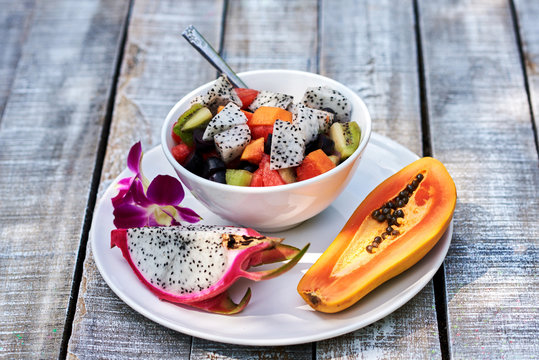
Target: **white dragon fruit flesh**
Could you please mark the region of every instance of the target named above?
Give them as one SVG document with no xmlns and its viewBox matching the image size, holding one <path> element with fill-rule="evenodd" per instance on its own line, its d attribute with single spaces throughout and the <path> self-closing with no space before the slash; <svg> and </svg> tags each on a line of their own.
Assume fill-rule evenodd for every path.
<svg viewBox="0 0 539 360">
<path fill-rule="evenodd" d="M 268 91 L 260 91 L 257 95 L 253 102 L 249 105 L 248 109 L 253 112 L 257 109 L 262 106 L 275 107 L 279 107 L 285 109 L 291 104 L 293 100 L 293 96 L 285 94 L 280 93 L 276 93 Z"/>
<path fill-rule="evenodd" d="M 302 163 L 304 156 L 306 140 L 303 130 L 297 125 L 278 119 L 274 122 L 270 153 L 270 169 L 274 170 L 292 167 L 300 165 Z"/>
<path fill-rule="evenodd" d="M 215 147 L 221 158 L 226 163 L 228 163 L 241 155 L 246 146 L 248 145 L 251 140 L 251 134 L 249 126 L 246 123 L 241 125 L 238 125 L 222 132 L 214 136 Z"/>
<path fill-rule="evenodd" d="M 308 107 L 302 104 L 292 104 L 289 108 L 293 115 L 293 124 L 295 124 L 301 128 L 305 136 L 305 142 L 308 143 L 316 139 L 319 134 L 328 132 L 334 118 L 334 114 L 321 110 Z"/>
<path fill-rule="evenodd" d="M 237 105 L 233 103 L 228 103 L 220 112 L 211 119 L 206 128 L 202 137 L 203 141 L 212 141 L 214 138 L 214 136 L 235 126 L 247 123 L 247 118 L 245 115 Z"/>
<path fill-rule="evenodd" d="M 212 112 L 215 113 L 218 106 L 225 105 L 230 102 L 234 103 L 241 106 L 242 103 L 233 86 L 225 75 L 221 75 L 214 83 L 210 89 L 205 95 L 201 95 L 194 98 L 190 104 L 199 103 L 208 107 L 209 107 Z"/>
<path fill-rule="evenodd" d="M 351 105 L 348 99 L 338 91 L 326 86 L 319 86 L 317 87 L 311 87 L 307 89 L 301 102 L 305 105 L 309 107 L 330 112 L 335 114 L 335 121 L 340 122 L 346 122 L 350 121 L 351 111 Z"/>
<path fill-rule="evenodd" d="M 250 288 L 239 303 L 235 304 L 228 295 L 227 290 L 238 278 L 243 277 L 256 281 L 269 279 L 277 276 L 292 268 L 306 252 L 308 245 L 301 250 L 280 243 L 283 239 L 262 236 L 257 232 L 251 229 L 217 226 L 174 226 L 170 227 L 149 227 L 111 230 L 111 247 L 119 247 L 122 254 L 138 278 L 147 288 L 161 299 L 176 303 L 184 304 L 208 311 L 226 314 L 232 314 L 241 311 L 247 304 L 250 298 Z M 246 271 L 252 266 L 278 261 L 291 260 L 275 269 L 255 272 Z"/>
</svg>

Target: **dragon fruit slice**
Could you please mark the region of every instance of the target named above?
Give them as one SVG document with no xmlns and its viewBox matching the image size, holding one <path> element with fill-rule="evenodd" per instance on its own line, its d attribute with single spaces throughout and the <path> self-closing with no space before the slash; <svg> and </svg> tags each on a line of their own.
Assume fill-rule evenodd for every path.
<svg viewBox="0 0 539 360">
<path fill-rule="evenodd" d="M 305 136 L 302 128 L 295 124 L 277 119 L 274 124 L 273 131 L 270 154 L 270 169 L 273 170 L 292 167 L 300 165 L 304 158 L 305 146 Z"/>
<path fill-rule="evenodd" d="M 293 100 L 293 96 L 285 94 L 280 93 L 276 93 L 268 91 L 260 91 L 256 97 L 253 101 L 249 106 L 248 109 L 253 112 L 261 106 L 278 107 L 285 109 L 291 104 Z"/>
<path fill-rule="evenodd" d="M 225 163 L 228 163 L 242 154 L 243 151 L 249 143 L 251 139 L 251 135 L 250 130 L 247 124 L 242 124 L 221 132 L 213 137 L 214 138 L 216 149 Z"/>
<path fill-rule="evenodd" d="M 310 108 L 302 104 L 294 104 L 290 106 L 290 110 L 293 114 L 293 123 L 301 128 L 305 136 L 306 144 L 316 139 L 319 133 L 324 133 L 328 132 L 334 118 L 334 114 L 321 110 Z"/>
<path fill-rule="evenodd" d="M 335 121 L 340 122 L 347 122 L 350 120 L 351 110 L 351 105 L 347 98 L 338 91 L 326 86 L 321 86 L 317 87 L 311 87 L 307 89 L 301 102 L 305 105 L 309 107 L 322 110 L 336 114 L 335 115 Z"/>
<path fill-rule="evenodd" d="M 217 78 L 213 85 L 210 89 L 205 95 L 201 95 L 194 98 L 191 102 L 191 104 L 198 103 L 209 107 L 212 113 L 216 113 L 217 106 L 225 105 L 230 102 L 234 103 L 241 106 L 242 102 L 236 92 L 234 87 L 227 78 L 224 74 Z"/>
<path fill-rule="evenodd" d="M 211 119 L 207 126 L 205 130 L 202 138 L 206 141 L 210 141 L 214 139 L 214 136 L 237 125 L 246 124 L 247 122 L 247 118 L 245 115 L 237 105 L 233 103 L 228 103 L 218 114 Z"/>
<path fill-rule="evenodd" d="M 238 278 L 243 277 L 256 281 L 270 279 L 279 275 L 292 268 L 300 259 L 306 251 L 309 245 L 305 246 L 301 251 L 289 246 L 278 247 L 283 239 L 254 235 L 259 234 L 249 229 L 229 227 L 219 227 L 176 226 L 172 227 L 149 227 L 112 230 L 111 235 L 111 247 L 119 247 L 124 257 L 141 282 L 162 300 L 184 304 L 208 311 L 229 314 L 241 311 L 248 303 L 250 296 L 249 289 L 238 305 L 230 299 L 226 291 Z M 285 253 L 286 259 L 293 255 L 290 261 L 275 269 L 255 272 L 246 271 L 249 267 L 273 261 L 279 258 L 277 252 Z"/>
</svg>

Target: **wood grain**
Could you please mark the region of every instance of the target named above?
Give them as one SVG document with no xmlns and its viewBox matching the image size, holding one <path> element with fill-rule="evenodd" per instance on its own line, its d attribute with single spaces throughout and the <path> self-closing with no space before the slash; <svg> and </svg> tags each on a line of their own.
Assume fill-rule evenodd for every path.
<svg viewBox="0 0 539 360">
<path fill-rule="evenodd" d="M 99 140 L 104 120 L 107 101 L 112 85 L 118 43 L 127 9 L 127 1 L 103 2 L 92 0 L 73 1 L 52 0 L 37 2 L 31 13 L 31 24 L 26 25 L 25 15 L 19 14 L 20 34 L 10 41 L 21 41 L 22 49 L 7 48 L 9 60 L 17 63 L 0 127 L 0 255 L 0 276 L 2 283 L 0 290 L 0 322 L 3 326 L 0 332 L 0 355 L 6 358 L 53 358 L 58 357 L 71 289 L 77 252 L 82 235 L 82 229 Z M 32 5 L 28 2 L 16 2 L 21 6 Z"/>
<path fill-rule="evenodd" d="M 483 1 L 420 1 L 420 24 L 424 47 L 427 94 L 433 154 L 446 164 L 456 183 L 458 194 L 453 242 L 445 263 L 447 286 L 449 343 L 451 357 L 460 359 L 483 358 L 536 358 L 539 351 L 537 305 L 539 301 L 537 240 L 539 236 L 539 226 L 535 212 L 539 204 L 539 170 L 520 58 L 509 3 L 501 0 Z"/>
<path fill-rule="evenodd" d="M 514 2 L 517 21 L 519 28 L 519 32 L 522 43 L 522 49 L 524 60 L 531 103 L 531 107 L 533 112 L 533 120 L 535 125 L 535 129 L 536 144 L 539 150 L 538 140 L 539 112 L 539 22 L 536 20 L 539 19 L 539 2 L 531 0 L 513 0 Z"/>
<path fill-rule="evenodd" d="M 10 92 L 16 68 L 21 54 L 21 50 L 26 38 L 29 27 L 33 18 L 33 9 L 35 5 L 35 0 L 14 1 L 8 0 L 2 0 L 0 3 L 0 32 L 0 48 L 2 51 L 0 54 L 0 119 L 3 114 L 6 102 Z"/>
<path fill-rule="evenodd" d="M 101 180 L 100 195 L 117 175 L 126 167 L 126 157 L 130 146 L 140 139 L 145 152 L 160 143 L 160 129 L 166 115 L 175 103 L 188 92 L 199 85 L 215 78 L 215 70 L 179 35 L 187 25 L 194 24 L 212 44 L 217 44 L 220 33 L 223 2 L 210 0 L 182 2 L 171 0 L 136 0 L 133 6 L 127 41 L 119 79 L 113 117 Z M 165 359 L 188 358 L 190 353 L 192 337 L 168 329 L 149 320 L 132 310 L 112 292 L 99 273 L 88 245 L 88 254 L 84 264 L 83 280 L 77 303 L 77 310 L 68 349 L 68 359 L 80 358 Z"/>
<path fill-rule="evenodd" d="M 273 1 L 266 1 L 249 0 L 245 1 L 230 1 L 226 19 L 223 49 L 223 55 L 225 59 L 235 71 L 241 71 L 274 68 L 283 68 L 316 72 L 317 46 L 317 2 L 313 0 L 292 2 L 287 0 Z M 291 347 L 260 347 L 227 345 L 201 339 L 197 339 L 193 342 L 192 359 L 222 358 L 268 358 L 291 359 L 312 359 L 312 344 L 304 344 Z"/>
<path fill-rule="evenodd" d="M 412 2 L 386 0 L 364 1 L 323 1 L 322 6 L 320 54 L 320 73 L 342 82 L 358 93 L 366 103 L 373 120 L 373 130 L 402 144 L 418 154 L 422 151 L 420 107 L 416 42 L 414 28 L 414 14 Z M 425 289 L 399 310 L 372 325 L 341 337 L 317 343 L 317 358 L 385 358 L 398 359 L 441 358 L 432 282 L 430 282 Z"/>
</svg>

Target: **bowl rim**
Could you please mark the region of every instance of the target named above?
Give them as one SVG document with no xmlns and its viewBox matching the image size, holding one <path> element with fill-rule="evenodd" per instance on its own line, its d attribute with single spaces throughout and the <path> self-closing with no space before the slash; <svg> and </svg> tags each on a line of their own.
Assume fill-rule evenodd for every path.
<svg viewBox="0 0 539 360">
<path fill-rule="evenodd" d="M 366 127 L 361 129 L 362 138 L 358 147 L 351 156 L 334 168 L 322 174 L 312 178 L 298 182 L 280 185 L 260 187 L 241 186 L 225 184 L 214 182 L 192 173 L 187 170 L 176 161 L 167 145 L 167 140 L 170 136 L 169 131 L 171 121 L 177 120 L 171 116 L 177 112 L 179 107 L 184 105 L 186 99 L 189 100 L 200 94 L 203 89 L 213 84 L 216 80 L 209 81 L 193 90 L 176 102 L 166 116 L 161 129 L 161 147 L 168 161 L 175 170 L 180 173 L 191 181 L 200 182 L 213 190 L 232 191 L 248 194 L 256 194 L 280 192 L 284 190 L 293 190 L 313 184 L 324 180 L 339 172 L 343 171 L 360 156 L 367 145 L 370 139 L 372 131 L 372 120 L 367 107 L 362 98 L 347 86 L 326 76 L 305 71 L 284 69 L 263 69 L 240 72 L 236 75 L 241 76 L 252 76 L 260 74 L 282 73 L 286 73 L 312 77 L 322 79 L 327 83 L 333 84 L 339 87 L 344 87 L 355 97 L 361 111 L 365 116 Z"/>
</svg>

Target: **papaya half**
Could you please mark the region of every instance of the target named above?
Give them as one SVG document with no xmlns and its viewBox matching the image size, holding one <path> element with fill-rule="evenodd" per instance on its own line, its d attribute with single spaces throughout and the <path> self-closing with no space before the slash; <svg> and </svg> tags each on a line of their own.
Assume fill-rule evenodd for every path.
<svg viewBox="0 0 539 360">
<path fill-rule="evenodd" d="M 376 287 L 406 270 L 416 263 L 434 247 L 449 226 L 456 203 L 456 187 L 451 177 L 441 162 L 429 157 L 424 157 L 407 166 L 377 186 L 358 207 L 332 243 L 301 279 L 297 288 L 298 292 L 311 307 L 321 312 L 332 313 L 341 311 L 353 305 Z"/>
</svg>

